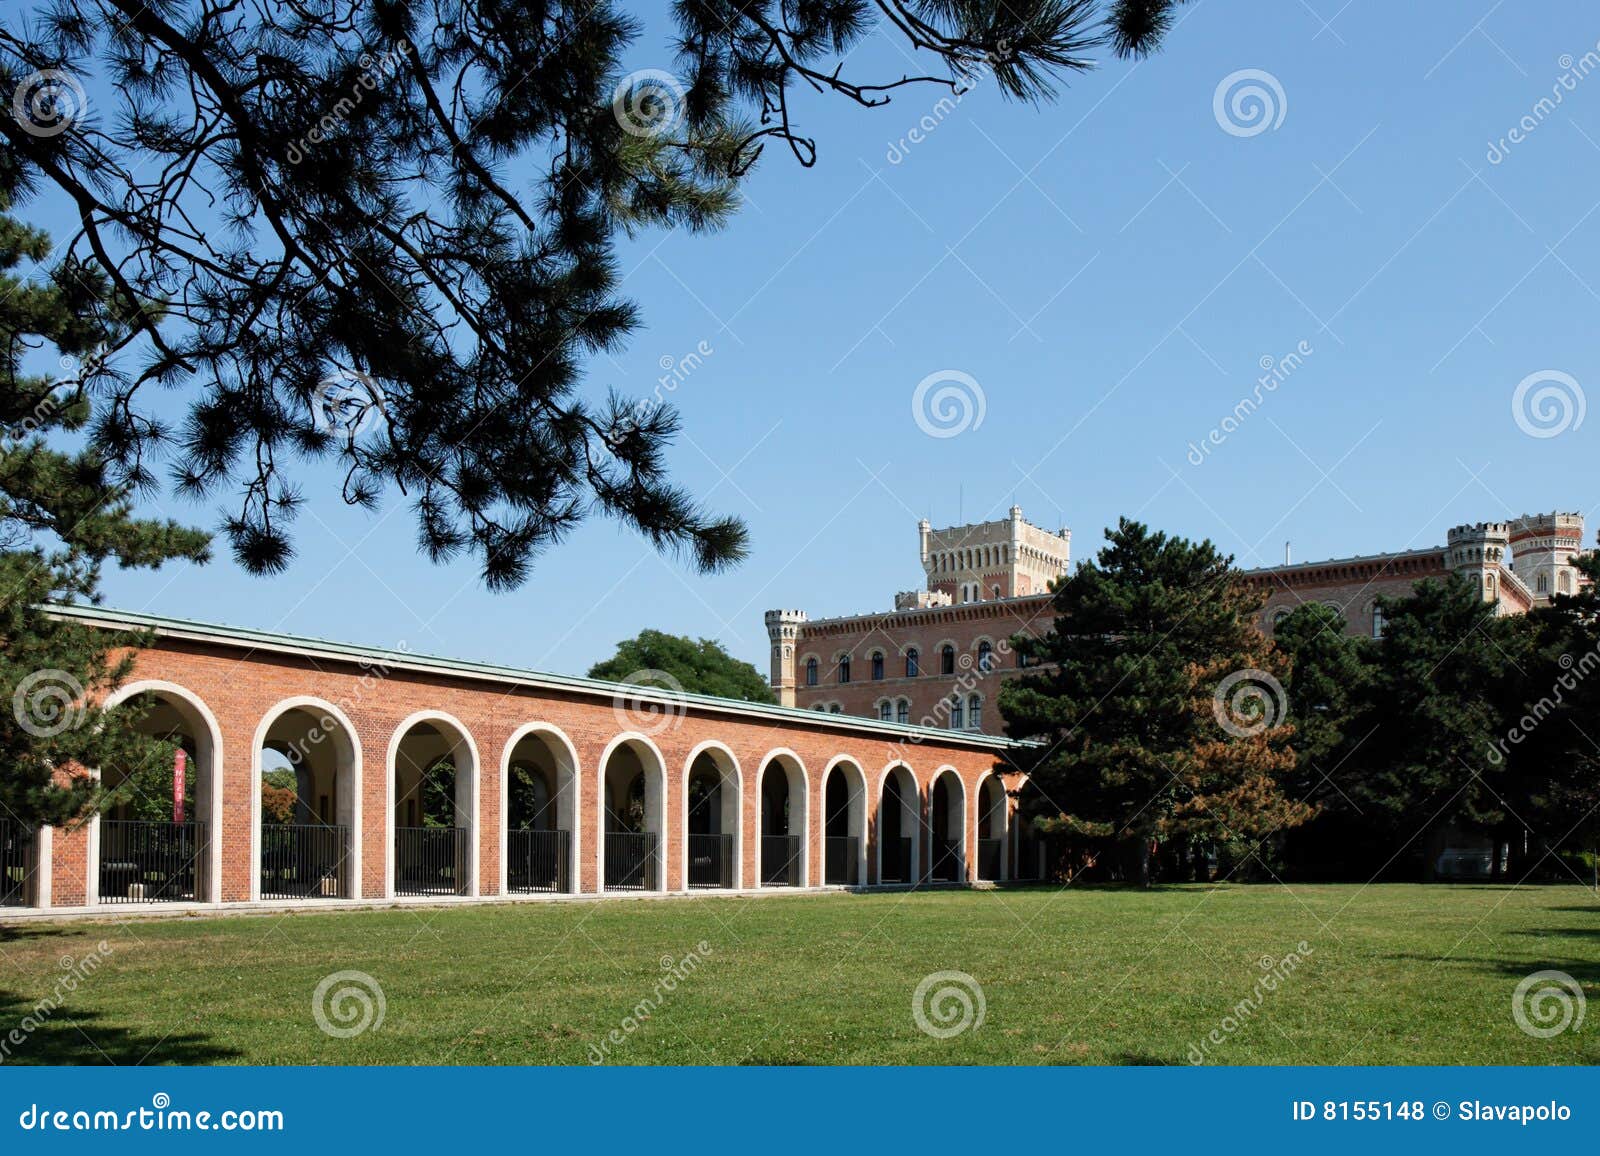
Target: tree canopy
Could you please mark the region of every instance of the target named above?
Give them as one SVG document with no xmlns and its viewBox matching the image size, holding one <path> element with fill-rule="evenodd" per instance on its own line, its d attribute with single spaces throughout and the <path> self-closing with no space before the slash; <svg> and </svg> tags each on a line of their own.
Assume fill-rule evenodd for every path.
<svg viewBox="0 0 1600 1156">
<path fill-rule="evenodd" d="M 981 72 L 1011 99 L 1043 101 L 1103 52 L 1126 56 L 1150 52 L 1167 32 L 1178 0 L 823 0 L 805 4 L 692 0 L 671 5 L 673 72 L 624 69 L 641 27 L 625 6 L 592 0 L 309 0 L 60 0 L 10 6 L 0 21 L 0 89 L 15 115 L 0 117 L 1 162 L 22 194 L 65 196 L 77 219 L 63 258 L 126 324 L 73 373 L 73 388 L 95 403 L 86 431 L 113 484 L 152 485 L 163 461 L 178 492 L 229 504 L 220 528 L 236 558 L 257 573 L 281 570 L 294 553 L 288 526 L 303 500 L 295 466 L 305 458 L 338 463 L 344 501 L 369 507 L 394 490 L 412 503 L 424 552 L 437 561 L 469 553 L 492 588 L 522 583 L 536 555 L 597 509 L 709 572 L 739 560 L 747 548 L 742 524 L 706 511 L 668 477 L 662 454 L 678 425 L 669 407 L 585 397 L 587 360 L 618 347 L 639 324 L 638 308 L 622 294 L 616 241 L 643 228 L 715 229 L 734 211 L 738 185 L 771 139 L 809 166 L 818 146 L 798 128 L 795 97 L 802 88 L 876 107 L 911 85 L 961 89 Z M 895 77 L 853 76 L 851 50 L 880 30 L 898 38 L 929 71 Z M 150 391 L 189 386 L 182 419 L 162 421 Z"/>
<path fill-rule="evenodd" d="M 719 642 L 711 639 L 696 640 L 655 630 L 644 630 L 637 637 L 621 642 L 613 656 L 591 667 L 589 677 L 621 682 L 634 682 L 644 675 L 651 675 L 650 684 L 676 685 L 681 691 L 762 703 L 775 703 L 776 699 L 767 681 L 752 665 L 732 657 Z"/>
</svg>

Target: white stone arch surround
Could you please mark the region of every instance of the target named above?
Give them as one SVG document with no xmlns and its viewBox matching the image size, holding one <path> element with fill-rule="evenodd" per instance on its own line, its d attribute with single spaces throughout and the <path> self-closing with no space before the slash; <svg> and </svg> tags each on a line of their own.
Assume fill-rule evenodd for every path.
<svg viewBox="0 0 1600 1156">
<path fill-rule="evenodd" d="M 883 851 L 884 837 L 882 828 L 884 797 L 890 776 L 898 770 L 904 770 L 910 791 L 902 790 L 902 835 L 906 834 L 908 828 L 911 841 L 910 856 L 910 879 L 903 881 L 903 885 L 914 886 L 921 882 L 921 866 L 923 811 L 921 789 L 915 772 L 907 760 L 898 759 L 889 761 L 878 774 L 873 795 L 873 816 L 871 820 L 874 846 L 875 882 L 883 884 Z"/>
<path fill-rule="evenodd" d="M 469 729 L 455 716 L 441 710 L 425 709 L 413 713 L 398 724 L 390 737 L 385 763 L 384 849 L 384 897 L 394 897 L 395 789 L 396 761 L 402 741 L 412 728 L 422 723 L 435 723 L 454 731 L 458 740 L 450 749 L 456 766 L 457 784 L 456 803 L 458 814 L 462 809 L 460 754 L 464 754 L 470 765 L 469 792 L 466 810 L 470 827 L 469 846 L 470 876 L 468 894 L 475 897 L 480 894 L 480 859 L 481 821 L 479 801 L 481 763 L 476 745 Z"/>
<path fill-rule="evenodd" d="M 508 837 L 510 818 L 508 806 L 509 771 L 511 758 L 517 747 L 526 737 L 537 737 L 551 743 L 557 756 L 557 827 L 569 831 L 568 864 L 569 891 L 581 891 L 581 769 L 575 746 L 564 731 L 553 724 L 534 720 L 519 726 L 509 737 L 503 748 L 498 769 L 499 828 L 497 836 L 499 845 L 498 895 L 508 896 Z"/>
<path fill-rule="evenodd" d="M 790 812 L 789 835 L 798 835 L 800 839 L 799 874 L 801 887 L 810 885 L 812 877 L 810 867 L 811 819 L 809 776 L 803 761 L 798 754 L 788 747 L 771 748 L 763 755 L 758 765 L 755 790 L 756 804 L 757 852 L 755 885 L 761 886 L 760 838 L 766 834 L 763 821 L 762 792 L 765 776 L 776 761 L 782 767 L 788 781 Z M 794 814 L 797 800 L 800 808 L 800 831 L 795 831 Z M 798 774 L 798 787 L 795 774 L 790 773 L 791 766 Z"/>
<path fill-rule="evenodd" d="M 972 816 L 970 822 L 972 847 L 978 849 L 984 806 L 985 792 L 989 783 L 993 782 L 1000 790 L 1000 802 L 997 809 L 999 832 L 995 837 L 1000 838 L 1002 846 L 998 881 L 1010 880 L 1011 833 L 1010 800 L 1003 778 L 992 769 L 986 769 L 979 777 L 975 791 L 976 802 L 972 809 Z"/>
<path fill-rule="evenodd" d="M 261 886 L 261 864 L 262 750 L 272 727 L 284 714 L 297 709 L 317 715 L 319 725 L 330 718 L 342 732 L 351 774 L 336 779 L 341 800 L 335 805 L 338 810 L 348 809 L 350 824 L 347 859 L 350 899 L 362 898 L 362 749 L 358 732 L 346 714 L 332 702 L 313 696 L 290 696 L 275 703 L 265 711 L 252 739 L 250 786 L 250 898 L 259 901 Z"/>
<path fill-rule="evenodd" d="M 727 767 L 718 760 L 718 770 L 725 788 L 731 782 L 733 788 L 731 803 L 724 798 L 721 815 L 724 824 L 731 818 L 733 822 L 733 866 L 732 887 L 737 890 L 744 885 L 744 799 L 742 767 L 733 751 L 721 741 L 707 740 L 696 745 L 688 754 L 684 763 L 679 814 L 683 815 L 683 829 L 680 842 L 684 866 L 684 888 L 688 889 L 689 852 L 688 793 L 692 767 L 701 754 L 711 754 L 727 760 Z"/>
<path fill-rule="evenodd" d="M 847 835 L 858 839 L 856 873 L 858 887 L 866 884 L 867 878 L 870 819 L 868 813 L 868 782 L 865 770 L 857 759 L 843 752 L 833 756 L 825 766 L 820 779 L 820 829 L 823 840 L 823 873 L 821 882 L 826 883 L 828 828 L 827 791 L 831 776 L 836 770 L 845 776 L 850 792 L 847 816 Z"/>
<path fill-rule="evenodd" d="M 198 694 L 176 683 L 160 679 L 142 679 L 122 686 L 106 698 L 101 709 L 113 709 L 142 694 L 148 693 L 167 696 L 193 711 L 201 725 L 195 728 L 194 740 L 197 748 L 197 761 L 203 761 L 206 769 L 205 782 L 196 782 L 196 810 L 205 816 L 208 831 L 207 843 L 205 895 L 201 902 L 216 903 L 221 902 L 224 747 L 221 730 L 215 715 Z M 85 898 L 91 906 L 99 901 L 100 854 L 100 817 L 97 813 L 91 820 L 88 835 L 88 866 Z"/>
<path fill-rule="evenodd" d="M 650 826 L 652 813 L 657 826 L 659 855 L 656 891 L 667 891 L 670 865 L 668 850 L 670 843 L 665 802 L 666 784 L 666 761 L 659 748 L 645 733 L 628 731 L 614 736 L 606 746 L 597 762 L 595 780 L 597 797 L 594 812 L 597 822 L 596 849 L 596 893 L 605 893 L 605 848 L 607 797 L 605 776 L 612 755 L 624 745 L 636 744 L 648 752 L 655 770 L 642 759 L 645 789 L 646 827 Z"/>
</svg>

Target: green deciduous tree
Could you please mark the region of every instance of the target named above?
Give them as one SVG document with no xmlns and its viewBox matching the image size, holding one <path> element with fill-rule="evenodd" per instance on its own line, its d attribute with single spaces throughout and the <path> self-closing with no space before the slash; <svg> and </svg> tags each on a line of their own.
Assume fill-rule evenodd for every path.
<svg viewBox="0 0 1600 1156">
<path fill-rule="evenodd" d="M 644 630 L 637 637 L 621 642 L 613 656 L 591 667 L 589 677 L 614 681 L 641 682 L 646 685 L 672 687 L 687 692 L 762 703 L 775 703 L 776 699 L 766 679 L 750 664 L 734 658 L 715 639 L 696 640 L 655 630 Z"/>
</svg>

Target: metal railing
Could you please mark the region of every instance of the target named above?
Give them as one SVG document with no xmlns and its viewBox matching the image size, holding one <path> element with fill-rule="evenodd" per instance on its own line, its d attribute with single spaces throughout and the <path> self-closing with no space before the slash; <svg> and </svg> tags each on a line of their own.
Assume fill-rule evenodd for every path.
<svg viewBox="0 0 1600 1156">
<path fill-rule="evenodd" d="M 853 836 L 830 836 L 824 838 L 825 883 L 854 886 L 859 884 L 859 857 L 860 839 Z"/>
<path fill-rule="evenodd" d="M 734 855 L 732 834 L 689 834 L 688 839 L 688 886 L 692 888 L 732 888 L 734 879 Z"/>
<path fill-rule="evenodd" d="M 934 838 L 931 842 L 930 880 L 937 882 L 956 882 L 962 879 L 962 868 L 960 848 L 956 842 L 950 840 Z"/>
<path fill-rule="evenodd" d="M 570 890 L 569 864 L 570 833 L 563 830 L 539 830 L 522 829 L 509 831 L 507 837 L 507 888 L 512 893 L 566 892 Z"/>
<path fill-rule="evenodd" d="M 801 886 L 800 871 L 801 844 L 799 835 L 768 835 L 762 837 L 760 842 L 761 860 L 761 883 L 766 886 Z"/>
<path fill-rule="evenodd" d="M 35 839 L 33 830 L 15 821 L 0 819 L 0 906 L 30 906 L 34 903 Z"/>
<path fill-rule="evenodd" d="M 261 825 L 260 894 L 263 899 L 347 898 L 348 829 L 343 826 L 282 824 L 269 823 Z"/>
<path fill-rule="evenodd" d="M 206 846 L 204 822 L 182 823 L 104 820 L 100 824 L 99 899 L 104 903 L 173 902 L 198 900 L 202 878 L 201 860 Z"/>
<path fill-rule="evenodd" d="M 883 839 L 880 883 L 910 883 L 915 881 L 914 868 L 912 860 L 912 839 L 908 837 Z"/>
<path fill-rule="evenodd" d="M 458 895 L 467 893 L 469 833 L 467 828 L 438 827 L 434 828 L 397 828 L 395 832 L 395 860 L 394 893 L 401 896 Z"/>
<path fill-rule="evenodd" d="M 978 876 L 980 880 L 997 881 L 1002 879 L 1005 840 L 994 838 L 979 838 L 978 843 Z"/>
<path fill-rule="evenodd" d="M 659 873 L 658 839 L 654 832 L 607 832 L 605 836 L 605 889 L 610 890 L 657 890 Z"/>
</svg>

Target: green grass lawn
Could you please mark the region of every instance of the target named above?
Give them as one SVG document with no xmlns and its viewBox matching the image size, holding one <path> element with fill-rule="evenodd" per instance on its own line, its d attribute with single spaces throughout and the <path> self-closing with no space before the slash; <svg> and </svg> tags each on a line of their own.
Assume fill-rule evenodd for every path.
<svg viewBox="0 0 1600 1156">
<path fill-rule="evenodd" d="M 1057 889 L 513 905 L 0 928 L 0 1037 L 16 1026 L 101 939 L 112 952 L 11 1055 L 9 1063 L 586 1063 L 614 1029 L 608 1063 L 901 1063 L 1180 1063 L 1215 1029 L 1208 1063 L 1594 1063 L 1600 1060 L 1600 1006 L 1578 1028 L 1540 1040 L 1513 1022 L 1513 993 L 1522 977 L 1544 968 L 1569 972 L 1591 996 L 1600 991 L 1600 901 L 1581 887 L 1308 886 Z M 920 1031 L 912 1014 L 913 992 L 926 974 L 963 971 L 980 983 L 986 1010 L 980 1026 L 944 1040 Z M 381 1024 L 350 1039 L 324 1034 L 312 1013 L 313 992 L 327 974 L 364 971 L 380 985 L 386 1006 Z M 696 968 L 665 992 L 663 961 L 680 961 L 703 941 L 709 948 Z M 1311 952 L 1270 992 L 1257 981 L 1303 941 Z M 645 999 L 658 998 L 654 1014 L 627 1033 L 624 1018 Z M 1243 1000 L 1251 1013 L 1223 1023 Z"/>
</svg>

